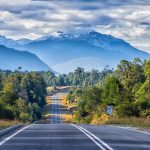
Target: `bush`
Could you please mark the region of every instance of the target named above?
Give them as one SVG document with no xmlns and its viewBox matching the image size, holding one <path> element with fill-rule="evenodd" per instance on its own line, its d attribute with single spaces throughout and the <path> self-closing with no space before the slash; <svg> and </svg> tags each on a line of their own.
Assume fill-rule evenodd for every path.
<svg viewBox="0 0 150 150">
<path fill-rule="evenodd" d="M 135 104 L 133 103 L 126 102 L 126 103 L 121 104 L 117 106 L 117 113 L 119 117 L 123 117 L 128 116 L 128 117 L 133 116 L 139 116 L 139 110 Z"/>
<path fill-rule="evenodd" d="M 32 120 L 32 116 L 30 114 L 26 113 L 21 113 L 20 116 L 20 120 L 25 123 L 33 121 Z"/>
<path fill-rule="evenodd" d="M 15 116 L 14 112 L 13 107 L 9 106 L 10 105 L 6 105 L 1 102 L 0 103 L 0 119 L 14 119 L 15 117 Z"/>
<path fill-rule="evenodd" d="M 145 117 L 150 116 L 150 110 L 148 109 L 146 110 L 145 110 L 141 112 L 140 111 L 140 116 L 143 117 Z"/>
</svg>

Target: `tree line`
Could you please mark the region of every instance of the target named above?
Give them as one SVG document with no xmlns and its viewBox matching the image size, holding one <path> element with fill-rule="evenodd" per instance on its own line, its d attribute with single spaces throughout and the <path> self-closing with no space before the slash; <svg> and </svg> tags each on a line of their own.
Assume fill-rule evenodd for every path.
<svg viewBox="0 0 150 150">
<path fill-rule="evenodd" d="M 78 122 L 85 123 L 90 123 L 95 115 L 99 116 L 103 113 L 106 113 L 106 107 L 109 105 L 113 106 L 113 115 L 120 117 L 128 116 L 129 117 L 133 116 L 140 117 L 146 117 L 150 115 L 150 60 L 142 62 L 138 57 L 132 61 L 122 60 L 117 66 L 116 70 L 112 70 L 107 68 L 100 72 L 98 70 L 86 71 L 82 68 L 78 68 L 73 72 L 56 76 L 55 74 L 49 71 L 45 72 L 23 72 L 19 70 L 14 72 L 7 70 L 6 71 L 0 70 L 0 119 L 17 119 L 25 122 L 28 121 L 32 122 L 42 117 L 41 108 L 46 104 L 45 99 L 47 86 L 72 86 L 67 96 L 67 100 L 70 105 L 75 111 L 75 116 Z"/>
<path fill-rule="evenodd" d="M 70 105 L 74 107 L 76 120 L 81 123 L 90 123 L 95 115 L 99 116 L 103 113 L 106 113 L 106 110 L 107 106 L 113 106 L 113 116 L 122 117 L 146 117 L 150 115 L 150 60 L 149 60 L 142 62 L 138 57 L 131 62 L 131 61 L 122 60 L 118 65 L 116 70 L 112 73 L 107 75 L 103 80 L 99 80 L 96 84 L 91 86 L 74 88 L 70 89 L 69 93 L 67 96 L 67 100 Z"/>
<path fill-rule="evenodd" d="M 90 71 L 86 71 L 82 68 L 78 67 L 74 72 L 71 72 L 67 74 L 61 74 L 56 76 L 54 73 L 49 71 L 45 72 L 40 72 L 44 78 L 45 82 L 46 82 L 47 86 L 89 86 L 94 85 L 98 82 L 103 80 L 107 75 L 113 73 L 113 70 L 112 70 L 107 67 L 102 71 L 100 73 L 99 71 L 94 69 Z"/>
<path fill-rule="evenodd" d="M 46 85 L 44 79 L 40 73 L 34 72 L 27 72 L 13 71 L 15 72 L 9 71 L 10 70 L 4 71 L 0 70 L 0 119 L 9 119 L 13 120 L 15 119 L 20 120 L 24 122 L 31 122 L 41 118 L 42 116 L 41 112 L 41 108 L 46 104 L 45 100 L 46 92 Z"/>
</svg>

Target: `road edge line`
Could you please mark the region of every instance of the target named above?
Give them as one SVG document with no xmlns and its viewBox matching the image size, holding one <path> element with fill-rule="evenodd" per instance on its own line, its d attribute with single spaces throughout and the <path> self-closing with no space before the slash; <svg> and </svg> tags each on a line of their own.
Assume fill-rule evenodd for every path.
<svg viewBox="0 0 150 150">
<path fill-rule="evenodd" d="M 82 129 L 80 127 L 73 124 L 71 124 L 71 125 L 79 130 L 83 133 L 90 139 L 102 150 L 107 150 L 103 147 L 102 146 L 102 145 L 97 142 L 93 137 L 88 134 Z"/>
<path fill-rule="evenodd" d="M 107 126 L 119 128 L 127 130 L 129 130 L 142 133 L 145 134 L 150 135 L 150 132 L 149 132 L 138 130 L 138 128 L 134 129 L 134 127 L 126 128 L 128 127 L 119 126 L 111 125 L 107 125 Z"/>
<path fill-rule="evenodd" d="M 6 138 L 0 142 L 0 146 L 1 146 L 5 143 L 16 135 L 29 127 L 33 126 L 33 124 L 31 125 L 29 125 L 19 130 L 15 133 Z"/>
</svg>

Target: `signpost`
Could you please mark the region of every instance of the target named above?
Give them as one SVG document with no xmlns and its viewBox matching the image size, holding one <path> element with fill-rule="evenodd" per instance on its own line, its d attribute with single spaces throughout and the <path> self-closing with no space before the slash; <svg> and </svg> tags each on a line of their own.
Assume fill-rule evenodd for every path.
<svg viewBox="0 0 150 150">
<path fill-rule="evenodd" d="M 113 113 L 113 106 L 111 105 L 109 106 L 107 106 L 107 113 L 108 115 L 112 115 Z"/>
</svg>

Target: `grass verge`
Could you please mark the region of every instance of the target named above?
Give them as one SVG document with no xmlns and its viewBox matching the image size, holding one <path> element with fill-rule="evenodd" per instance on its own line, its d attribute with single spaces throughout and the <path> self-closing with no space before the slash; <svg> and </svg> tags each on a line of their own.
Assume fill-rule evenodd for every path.
<svg viewBox="0 0 150 150">
<path fill-rule="evenodd" d="M 150 119 L 146 118 L 138 118 L 132 117 L 130 118 L 111 118 L 106 121 L 105 124 L 109 125 L 113 125 L 111 124 L 116 125 L 123 125 L 135 127 L 146 128 L 150 128 Z"/>
<path fill-rule="evenodd" d="M 17 120 L 9 121 L 11 120 L 0 120 L 0 130 L 7 128 L 11 126 L 18 125 L 16 124 L 20 124 L 22 123 Z"/>
<path fill-rule="evenodd" d="M 70 114 L 62 114 L 61 116 L 64 123 L 74 123 L 74 116 Z"/>
</svg>

